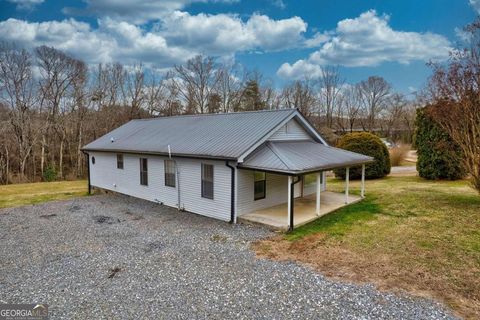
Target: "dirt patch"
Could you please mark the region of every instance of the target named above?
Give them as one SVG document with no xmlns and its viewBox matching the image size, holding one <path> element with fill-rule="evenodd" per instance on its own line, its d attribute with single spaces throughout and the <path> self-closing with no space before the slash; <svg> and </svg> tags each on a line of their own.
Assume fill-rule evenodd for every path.
<svg viewBox="0 0 480 320">
<path fill-rule="evenodd" d="M 124 211 L 125 215 L 129 216 L 131 220 L 139 220 L 143 219 L 143 216 L 139 214 L 134 213 L 128 210 Z"/>
<path fill-rule="evenodd" d="M 118 272 L 120 272 L 122 269 L 118 267 L 117 267 L 110 269 L 110 272 L 108 276 L 109 279 L 114 278 Z"/>
<path fill-rule="evenodd" d="M 75 212 L 81 210 L 81 206 L 77 205 L 75 205 L 71 206 L 69 209 L 68 208 L 69 212 Z"/>
<path fill-rule="evenodd" d="M 165 246 L 159 241 L 156 241 L 148 243 L 144 249 L 144 252 L 148 253 L 150 252 L 159 250 L 163 248 Z"/>
<path fill-rule="evenodd" d="M 446 303 L 464 317 L 471 319 L 480 319 L 480 292 L 476 286 L 479 269 L 474 270 L 471 274 L 455 274 L 452 270 L 450 275 L 451 279 L 445 279 L 443 270 L 437 274 L 433 274 L 418 263 L 413 262 L 407 263 L 400 257 L 384 254 L 379 250 L 375 252 L 365 252 L 352 250 L 339 244 L 332 244 L 323 233 L 318 233 L 293 241 L 288 241 L 281 235 L 268 239 L 258 241 L 252 244 L 252 248 L 256 253 L 258 257 L 282 261 L 295 261 L 306 264 L 319 271 L 326 276 L 338 280 L 359 283 L 374 283 L 379 290 L 398 292 L 406 292 L 419 296 L 437 299 Z"/>
<path fill-rule="evenodd" d="M 38 216 L 43 219 L 48 219 L 53 218 L 57 216 L 57 214 L 47 214 L 43 215 Z"/>
<path fill-rule="evenodd" d="M 219 242 L 223 243 L 227 242 L 228 238 L 225 236 L 218 234 L 216 234 L 212 236 L 211 235 L 210 240 L 214 242 Z"/>
<path fill-rule="evenodd" d="M 99 224 L 109 224 L 120 223 L 121 221 L 120 219 L 111 217 L 109 216 L 98 215 L 93 217 L 94 221 Z"/>
</svg>

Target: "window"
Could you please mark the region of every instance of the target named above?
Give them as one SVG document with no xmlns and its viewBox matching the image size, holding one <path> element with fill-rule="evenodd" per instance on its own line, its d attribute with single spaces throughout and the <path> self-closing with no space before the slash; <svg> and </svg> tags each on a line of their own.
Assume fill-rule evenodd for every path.
<svg viewBox="0 0 480 320">
<path fill-rule="evenodd" d="M 214 197 L 213 190 L 214 192 L 214 186 L 213 182 L 214 172 L 213 165 L 206 164 L 202 164 L 201 175 L 201 194 L 203 198 L 213 199 Z"/>
<path fill-rule="evenodd" d="M 264 172 L 259 172 L 255 171 L 254 174 L 254 200 L 258 200 L 263 199 L 266 197 L 266 173 Z"/>
<path fill-rule="evenodd" d="M 148 186 L 148 167 L 147 158 L 140 158 L 140 184 L 143 185 Z"/>
<path fill-rule="evenodd" d="M 117 169 L 124 169 L 123 154 L 117 154 Z"/>
<path fill-rule="evenodd" d="M 91 159 L 93 166 L 95 163 L 95 157 L 91 157 L 93 158 Z"/>
<path fill-rule="evenodd" d="M 164 161 L 165 181 L 165 186 L 176 187 L 175 174 L 175 162 L 172 160 L 166 160 Z"/>
</svg>

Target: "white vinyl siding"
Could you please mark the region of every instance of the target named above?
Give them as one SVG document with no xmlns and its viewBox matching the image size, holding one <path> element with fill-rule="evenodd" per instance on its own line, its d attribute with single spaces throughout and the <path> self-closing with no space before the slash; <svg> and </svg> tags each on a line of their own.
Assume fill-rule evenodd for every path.
<svg viewBox="0 0 480 320">
<path fill-rule="evenodd" d="M 231 195 L 231 169 L 225 166 L 225 161 L 206 160 L 179 158 L 175 159 L 179 170 L 179 184 L 174 188 L 165 186 L 164 162 L 168 157 L 144 155 L 124 154 L 124 170 L 118 170 L 116 164 L 116 154 L 104 152 L 91 152 L 89 156 L 97 158 L 95 164 L 90 166 L 91 182 L 92 186 L 101 188 L 164 204 L 176 208 L 178 203 L 178 189 L 180 189 L 180 208 L 190 212 L 226 221 L 230 221 Z M 201 163 L 214 165 L 214 200 L 201 197 Z M 148 158 L 148 186 L 141 186 L 139 182 L 139 158 Z"/>
<path fill-rule="evenodd" d="M 298 140 L 309 140 L 313 139 L 307 131 L 299 124 L 297 120 L 292 119 L 274 133 L 272 135 L 268 140 L 273 141 Z"/>
<path fill-rule="evenodd" d="M 273 206 L 287 202 L 287 187 L 288 179 L 286 175 L 279 175 L 270 173 L 266 174 L 266 193 L 265 198 L 254 201 L 254 171 L 238 169 L 237 173 L 238 181 L 238 196 L 237 205 L 238 215 L 250 213 L 256 210 L 267 208 Z"/>
<path fill-rule="evenodd" d="M 282 204 L 287 203 L 288 199 L 288 176 L 269 173 L 266 174 L 266 195 L 264 199 L 254 200 L 254 173 L 255 171 L 239 169 L 237 172 L 238 183 L 237 184 L 238 189 L 237 196 L 237 209 L 238 215 L 240 215 L 254 212 L 254 211 Z M 300 182 L 294 185 L 294 196 L 298 197 L 302 196 L 302 183 Z M 315 184 L 310 184 L 303 192 L 303 196 L 315 193 L 316 191 Z M 321 190 L 324 191 L 326 186 L 324 178 Z"/>
</svg>

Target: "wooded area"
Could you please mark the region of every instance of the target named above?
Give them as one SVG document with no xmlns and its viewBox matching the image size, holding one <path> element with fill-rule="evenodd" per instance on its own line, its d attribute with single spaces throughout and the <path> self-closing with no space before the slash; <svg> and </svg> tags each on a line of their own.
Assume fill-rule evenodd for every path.
<svg viewBox="0 0 480 320">
<path fill-rule="evenodd" d="M 246 70 L 240 65 L 221 63 L 213 57 L 198 56 L 182 65 L 175 66 L 164 75 L 140 64 L 126 66 L 116 63 L 91 66 L 54 48 L 41 46 L 31 52 L 3 42 L 0 47 L 0 184 L 62 179 L 74 179 L 85 176 L 85 158 L 81 151 L 82 146 L 130 120 L 138 118 L 184 114 L 230 112 L 298 107 L 329 140 L 334 140 L 338 133 L 360 130 L 379 132 L 382 136 L 411 140 L 416 108 L 420 105 L 419 100 L 408 100 L 405 96 L 394 92 L 390 84 L 383 78 L 373 76 L 355 85 L 347 84 L 336 67 L 325 67 L 319 80 L 307 79 L 292 82 L 280 89 L 258 72 Z"/>
</svg>

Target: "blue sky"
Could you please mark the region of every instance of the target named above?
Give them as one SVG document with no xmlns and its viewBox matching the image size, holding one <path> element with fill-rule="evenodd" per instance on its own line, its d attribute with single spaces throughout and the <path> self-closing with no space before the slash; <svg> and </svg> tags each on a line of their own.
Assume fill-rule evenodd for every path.
<svg viewBox="0 0 480 320">
<path fill-rule="evenodd" d="M 422 87 L 431 71 L 425 64 L 430 60 L 443 61 L 448 57 L 449 50 L 461 41 L 458 30 L 474 19 L 480 9 L 480 0 L 329 0 L 307 1 L 272 0 L 178 0 L 148 1 L 94 0 L 72 1 L 26 0 L 0 0 L 0 40 L 12 41 L 29 48 L 42 44 L 56 47 L 91 64 L 118 61 L 128 65 L 140 61 L 148 67 L 161 72 L 199 53 L 218 56 L 223 60 L 238 63 L 249 69 L 258 69 L 278 87 L 294 79 L 318 77 L 322 66 L 338 65 L 347 83 L 354 83 L 373 75 L 383 76 L 397 90 L 406 93 Z"/>
</svg>

